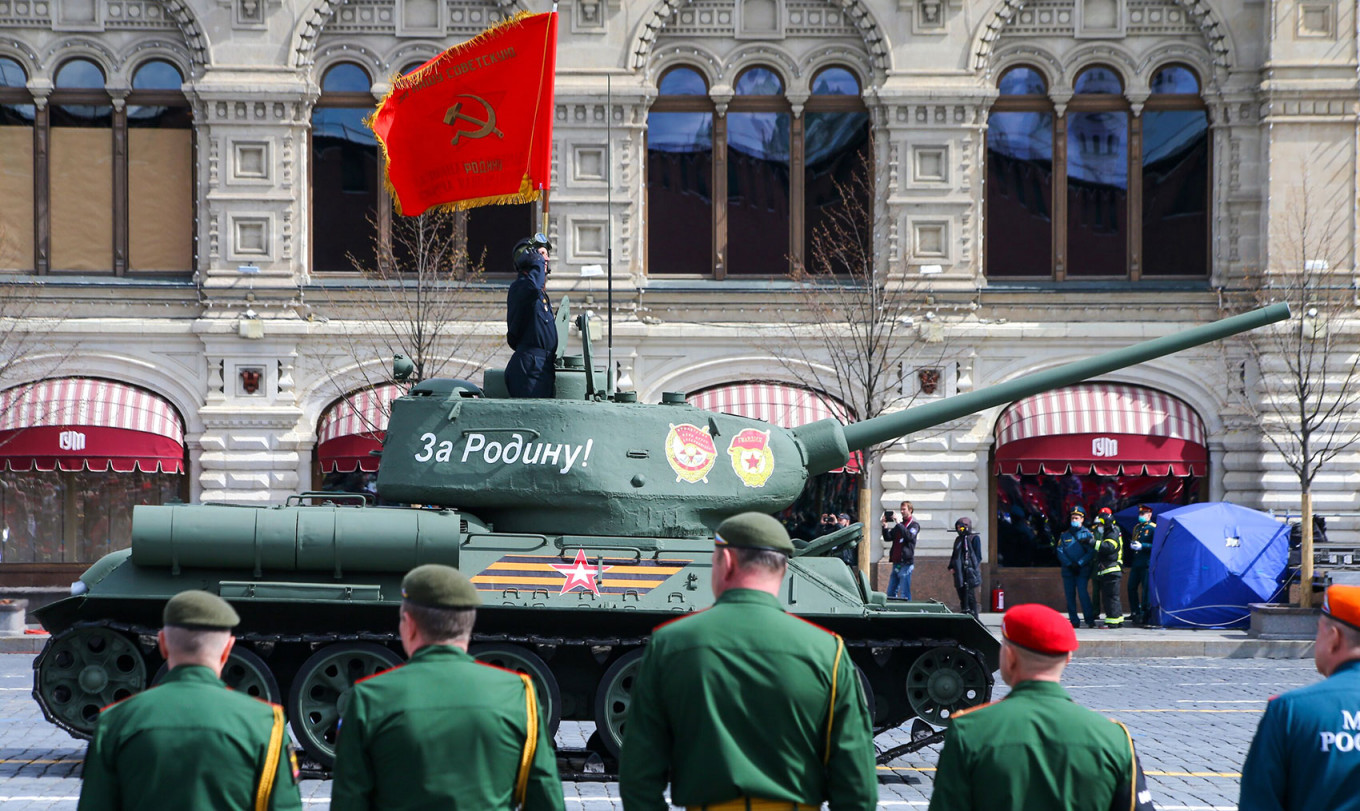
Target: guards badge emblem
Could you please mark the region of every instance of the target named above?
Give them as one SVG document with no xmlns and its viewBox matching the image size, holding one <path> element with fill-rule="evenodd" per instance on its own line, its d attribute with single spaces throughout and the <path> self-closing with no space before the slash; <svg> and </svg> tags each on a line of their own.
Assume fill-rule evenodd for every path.
<svg viewBox="0 0 1360 811">
<path fill-rule="evenodd" d="M 677 475 L 677 481 L 686 481 L 692 483 L 707 482 L 706 478 L 716 461 L 716 447 L 712 438 L 707 431 L 707 427 L 703 428 L 690 424 L 671 425 L 665 441 L 665 450 L 666 458 Z"/>
<path fill-rule="evenodd" d="M 774 471 L 774 460 L 772 452 L 769 447 L 770 432 L 747 428 L 743 430 L 734 437 L 730 443 L 728 449 L 734 471 L 746 486 L 755 488 L 763 487 Z"/>
</svg>

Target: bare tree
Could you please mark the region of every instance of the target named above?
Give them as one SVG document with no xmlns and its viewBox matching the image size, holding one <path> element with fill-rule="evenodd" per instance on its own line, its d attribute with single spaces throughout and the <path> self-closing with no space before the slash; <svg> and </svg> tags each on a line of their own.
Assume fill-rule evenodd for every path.
<svg viewBox="0 0 1360 811">
<path fill-rule="evenodd" d="M 394 216 L 388 241 L 376 235 L 372 257 L 348 256 L 352 265 L 362 276 L 365 284 L 348 289 L 343 299 L 337 291 L 328 294 L 332 311 L 345 319 L 340 332 L 346 347 L 343 357 L 326 369 L 340 396 L 347 398 L 353 393 L 353 370 L 357 370 L 363 381 L 361 389 L 393 382 L 391 360 L 397 353 L 409 358 L 414 367 L 414 382 L 435 377 L 468 377 L 487 365 L 499 342 L 489 331 L 478 327 L 487 315 L 475 307 L 471 289 L 483 276 L 482 260 L 468 257 L 464 232 L 465 214 L 433 209 L 415 217 Z"/>
<path fill-rule="evenodd" d="M 1248 364 L 1241 364 L 1238 384 L 1230 387 L 1247 411 L 1256 419 L 1267 442 L 1298 479 L 1302 529 L 1300 605 L 1308 608 L 1312 603 L 1313 526 L 1312 487 L 1317 475 L 1332 461 L 1360 441 L 1360 420 L 1356 420 L 1360 397 L 1360 356 L 1355 350 L 1356 291 L 1347 269 L 1347 229 L 1341 227 L 1349 210 L 1319 205 L 1305 172 L 1280 216 L 1281 225 L 1274 240 L 1278 260 L 1265 270 L 1248 274 L 1245 294 L 1225 296 L 1225 305 L 1251 307 L 1278 302 L 1290 305 L 1290 320 L 1245 334 L 1238 343 L 1245 348 Z"/>
<path fill-rule="evenodd" d="M 806 319 L 788 325 L 788 343 L 773 353 L 789 373 L 806 387 L 840 397 L 855 419 L 866 420 L 910 405 L 922 392 L 932 393 L 943 384 L 942 365 L 948 349 L 944 330 L 920 290 L 920 282 L 907 276 L 908 256 L 904 255 L 890 266 L 876 267 L 873 212 L 874 180 L 867 165 L 859 167 L 846 180 L 835 183 L 836 204 L 822 208 L 810 234 L 808 256 L 791 271 Z M 864 523 L 864 537 L 859 546 L 859 567 L 867 573 L 873 539 L 871 473 L 880 455 L 906 438 L 864 449 L 858 501 L 859 520 Z"/>
<path fill-rule="evenodd" d="M 34 276 L 24 273 L 0 274 L 0 393 L 7 392 L 22 382 L 42 379 L 59 374 L 76 347 L 74 343 L 63 345 L 52 342 L 52 335 L 65 322 L 64 308 L 40 298 L 42 288 Z M 0 395 L 0 419 L 12 409 L 23 404 L 36 419 L 48 416 L 44 410 L 57 407 L 23 396 L 26 389 Z M 0 259 L 18 259 L 18 244 L 4 221 L 0 221 Z"/>
</svg>

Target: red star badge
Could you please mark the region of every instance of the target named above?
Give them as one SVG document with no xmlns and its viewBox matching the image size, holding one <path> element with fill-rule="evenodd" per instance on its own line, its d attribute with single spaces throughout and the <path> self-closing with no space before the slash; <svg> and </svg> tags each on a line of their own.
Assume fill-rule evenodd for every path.
<svg viewBox="0 0 1360 811">
<path fill-rule="evenodd" d="M 548 564 L 554 569 L 563 574 L 566 578 L 560 593 L 566 593 L 579 586 L 584 588 L 597 595 L 600 594 L 598 583 L 595 578 L 596 570 L 589 565 L 584 549 L 578 549 L 575 559 L 571 564 Z M 599 571 L 601 575 L 613 566 L 601 566 Z"/>
</svg>

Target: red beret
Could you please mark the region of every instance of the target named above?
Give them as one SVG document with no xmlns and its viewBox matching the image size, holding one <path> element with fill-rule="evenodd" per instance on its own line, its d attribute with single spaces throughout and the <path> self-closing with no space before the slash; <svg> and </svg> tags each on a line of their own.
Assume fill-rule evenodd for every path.
<svg viewBox="0 0 1360 811">
<path fill-rule="evenodd" d="M 1334 585 L 1327 588 L 1321 609 L 1323 613 L 1355 629 L 1360 630 L 1360 586 L 1350 585 Z"/>
<path fill-rule="evenodd" d="M 1077 650 L 1078 644 L 1075 632 L 1069 620 L 1054 609 L 1038 604 L 1021 604 L 1013 607 L 1004 614 L 1002 629 L 1004 638 L 1014 644 L 1043 655 L 1062 655 Z"/>
</svg>

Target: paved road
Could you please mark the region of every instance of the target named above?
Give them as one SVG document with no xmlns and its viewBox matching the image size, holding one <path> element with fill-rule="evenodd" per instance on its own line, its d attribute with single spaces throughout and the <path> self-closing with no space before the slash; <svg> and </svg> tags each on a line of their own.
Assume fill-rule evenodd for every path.
<svg viewBox="0 0 1360 811">
<path fill-rule="evenodd" d="M 1267 697 L 1318 680 L 1311 660 L 1125 659 L 1079 659 L 1070 666 L 1065 682 L 1078 701 L 1128 724 L 1145 764 L 1158 807 L 1170 811 L 1205 811 L 1236 808 L 1240 767 Z M 84 744 L 45 723 L 30 696 L 32 655 L 0 655 L 0 806 L 7 811 L 26 809 L 75 809 Z M 880 809 L 926 808 L 938 750 L 934 747 L 903 758 L 880 770 Z M 607 811 L 620 808 L 616 784 L 570 783 L 565 784 L 568 811 Z M 309 779 L 302 786 L 309 810 L 328 807 L 329 782 Z M 562 745 L 581 746 L 590 726 L 583 724 L 565 724 L 558 737 Z M 879 738 L 890 746 L 905 739 L 892 733 Z M 1006 690 L 999 684 L 998 697 Z"/>
</svg>

